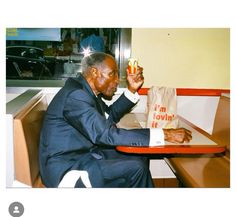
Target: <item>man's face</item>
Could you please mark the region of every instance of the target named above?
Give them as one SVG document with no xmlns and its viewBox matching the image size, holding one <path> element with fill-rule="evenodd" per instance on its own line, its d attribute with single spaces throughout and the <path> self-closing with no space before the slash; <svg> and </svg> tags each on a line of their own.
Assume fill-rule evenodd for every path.
<svg viewBox="0 0 236 217">
<path fill-rule="evenodd" d="M 98 70 L 97 77 L 95 80 L 94 84 L 98 92 L 103 94 L 104 96 L 108 97 L 112 97 L 114 94 L 116 92 L 119 81 L 118 74 L 118 67 L 114 59 L 108 57 L 104 60 L 104 64 L 96 69 Z"/>
</svg>

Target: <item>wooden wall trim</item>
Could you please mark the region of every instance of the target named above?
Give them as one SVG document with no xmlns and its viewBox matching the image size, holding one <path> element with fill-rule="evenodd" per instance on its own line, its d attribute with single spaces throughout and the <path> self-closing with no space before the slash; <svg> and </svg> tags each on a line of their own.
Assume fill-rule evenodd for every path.
<svg viewBox="0 0 236 217">
<path fill-rule="evenodd" d="M 204 89 L 186 88 L 177 88 L 177 95 L 180 96 L 221 96 L 222 93 L 226 93 L 229 94 L 230 92 L 230 90 L 228 89 Z M 149 88 L 142 88 L 137 92 L 141 95 L 147 95 Z"/>
</svg>

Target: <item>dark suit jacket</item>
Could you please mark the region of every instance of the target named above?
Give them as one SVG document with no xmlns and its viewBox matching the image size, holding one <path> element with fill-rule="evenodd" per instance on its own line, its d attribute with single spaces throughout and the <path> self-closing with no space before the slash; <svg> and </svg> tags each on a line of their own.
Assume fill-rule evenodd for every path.
<svg viewBox="0 0 236 217">
<path fill-rule="evenodd" d="M 95 96 L 87 82 L 81 75 L 74 79 L 70 78 L 66 81 L 65 85 L 56 95 L 51 102 L 45 116 L 40 138 L 40 148 L 39 152 L 40 166 L 40 171 L 44 184 L 48 187 L 57 187 L 64 174 L 69 170 L 73 168 L 76 163 L 77 167 L 83 169 L 83 165 L 90 163 L 89 154 L 91 149 L 95 146 L 103 145 L 114 146 L 120 145 L 129 146 L 148 146 L 149 142 L 150 133 L 149 129 L 137 129 L 129 130 L 117 128 L 116 124 L 124 114 L 126 114 L 135 105 L 122 94 L 109 108 L 99 97 Z M 105 118 L 104 112 L 110 115 L 108 119 Z"/>
</svg>

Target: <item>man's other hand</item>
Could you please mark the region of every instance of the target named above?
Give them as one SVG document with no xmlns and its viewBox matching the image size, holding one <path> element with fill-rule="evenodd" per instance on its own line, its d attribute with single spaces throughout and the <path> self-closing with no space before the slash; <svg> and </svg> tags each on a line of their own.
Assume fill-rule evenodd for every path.
<svg viewBox="0 0 236 217">
<path fill-rule="evenodd" d="M 169 142 L 174 143 L 180 143 L 189 142 L 192 138 L 192 132 L 184 128 L 179 128 L 177 129 L 163 129 L 164 135 L 164 139 Z"/>
</svg>

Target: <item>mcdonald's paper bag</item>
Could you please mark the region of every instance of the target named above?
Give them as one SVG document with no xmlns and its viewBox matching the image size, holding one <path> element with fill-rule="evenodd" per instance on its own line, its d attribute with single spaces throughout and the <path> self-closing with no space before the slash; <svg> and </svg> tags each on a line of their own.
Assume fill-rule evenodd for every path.
<svg viewBox="0 0 236 217">
<path fill-rule="evenodd" d="M 147 97 L 147 127 L 150 128 L 177 128 L 178 126 L 177 109 L 177 103 L 176 90 L 175 88 L 163 87 L 158 87 L 154 86 L 149 89 Z"/>
</svg>

